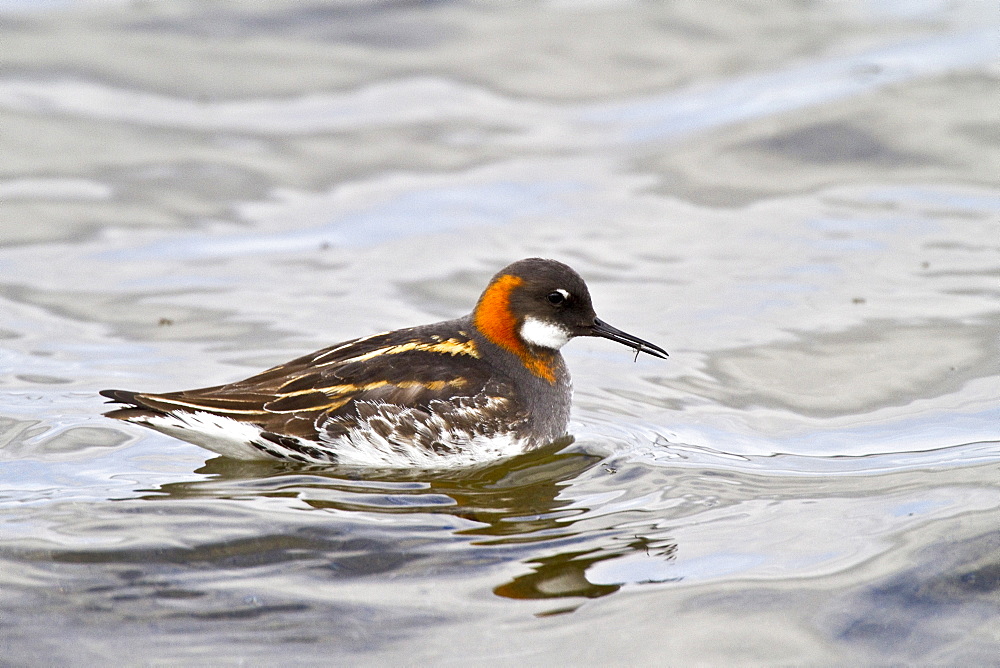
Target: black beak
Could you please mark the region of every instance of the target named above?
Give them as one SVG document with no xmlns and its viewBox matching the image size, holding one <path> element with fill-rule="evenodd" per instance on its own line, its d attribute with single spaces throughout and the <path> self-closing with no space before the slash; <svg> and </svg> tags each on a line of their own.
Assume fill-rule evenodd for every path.
<svg viewBox="0 0 1000 668">
<path fill-rule="evenodd" d="M 664 358 L 668 357 L 668 353 L 660 347 L 622 331 L 606 323 L 598 318 L 595 318 L 590 329 L 590 335 L 606 338 L 626 345 L 634 349 L 637 353 L 643 352 L 659 358 Z"/>
</svg>

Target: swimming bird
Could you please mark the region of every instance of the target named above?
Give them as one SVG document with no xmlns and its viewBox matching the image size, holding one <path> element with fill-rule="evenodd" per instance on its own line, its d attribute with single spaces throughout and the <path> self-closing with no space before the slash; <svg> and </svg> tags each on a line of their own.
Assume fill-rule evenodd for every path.
<svg viewBox="0 0 1000 668">
<path fill-rule="evenodd" d="M 576 336 L 604 337 L 657 357 L 668 357 L 664 349 L 609 325 L 597 317 L 585 281 L 570 267 L 555 260 L 530 258 L 511 263 L 492 278 L 471 313 L 458 319 L 381 333 L 336 344 L 242 380 L 219 386 L 160 394 L 105 389 L 101 394 L 122 406 L 104 415 L 147 427 L 232 458 L 293 460 L 297 462 L 387 468 L 447 468 L 480 464 L 520 454 L 565 436 L 570 414 L 571 380 L 559 348 Z"/>
</svg>

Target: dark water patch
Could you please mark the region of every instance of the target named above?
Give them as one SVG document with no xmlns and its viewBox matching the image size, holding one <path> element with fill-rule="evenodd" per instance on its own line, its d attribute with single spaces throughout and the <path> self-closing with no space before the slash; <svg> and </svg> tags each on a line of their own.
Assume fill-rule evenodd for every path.
<svg viewBox="0 0 1000 668">
<path fill-rule="evenodd" d="M 987 143 L 996 146 L 1000 146 L 1000 125 L 993 123 L 964 123 L 958 125 L 955 129 L 969 138 L 974 141 Z"/>
<path fill-rule="evenodd" d="M 166 164 L 131 165 L 126 168 L 115 166 L 104 167 L 96 171 L 100 182 L 114 184 L 117 199 L 125 205 L 140 208 L 149 207 L 172 213 L 178 220 L 193 219 L 189 227 L 202 219 L 224 219 L 240 224 L 240 217 L 233 211 L 232 202 L 267 198 L 270 184 L 266 176 L 252 167 L 216 160 L 199 161 L 172 161 Z M 238 135 L 227 138 L 231 142 L 238 142 Z"/>
<path fill-rule="evenodd" d="M 296 659 L 351 655 L 393 645 L 450 620 L 448 616 L 427 611 L 316 598 L 305 603 L 299 597 L 263 591 L 265 583 L 247 581 L 220 589 L 208 582 L 205 591 L 171 590 L 169 582 L 147 586 L 123 584 L 104 590 L 83 591 L 66 582 L 44 597 L 28 592 L 15 602 L 9 590 L 3 598 L 5 647 L 9 657 L 34 657 L 72 666 L 104 659 L 131 662 L 202 662 L 209 646 L 231 658 L 275 657 L 282 647 L 296 648 Z"/>
<path fill-rule="evenodd" d="M 926 164 L 933 159 L 928 155 L 920 155 L 893 148 L 867 130 L 839 123 L 823 123 L 800 128 L 778 135 L 756 141 L 745 146 L 776 154 L 798 161 L 817 164 L 844 162 L 874 163 L 889 166 L 900 166 Z"/>
<path fill-rule="evenodd" d="M 346 575 L 369 575 L 385 571 L 384 563 L 390 571 L 403 560 L 420 558 L 419 552 L 401 557 L 393 556 L 392 542 L 378 541 L 371 538 L 338 536 L 339 530 L 331 530 L 332 535 L 322 536 L 293 533 L 266 535 L 193 545 L 188 547 L 169 547 L 129 548 L 114 550 L 64 550 L 56 549 L 23 553 L 19 558 L 29 561 L 82 564 L 123 565 L 182 565 L 193 570 L 238 569 L 250 569 L 292 562 L 322 560 L 335 555 L 344 559 L 347 567 L 335 569 Z M 379 559 L 360 561 L 352 558 L 352 554 L 379 555 L 386 560 L 381 564 Z"/>
<path fill-rule="evenodd" d="M 43 385 L 58 385 L 72 383 L 72 379 L 65 378 L 40 374 L 17 374 L 15 378 L 25 383 Z"/>
<path fill-rule="evenodd" d="M 216 611 L 202 612 L 173 613 L 173 617 L 186 617 L 194 619 L 214 621 L 236 621 L 256 619 L 268 616 L 276 615 L 282 618 L 290 617 L 294 618 L 293 614 L 309 610 L 309 606 L 302 604 L 279 604 L 275 605 L 258 606 L 245 608 L 236 608 Z"/>
<path fill-rule="evenodd" d="M 1000 613 L 1000 559 L 1000 533 L 991 532 L 957 541 L 947 546 L 933 545 L 917 550 L 915 566 L 893 575 L 859 594 L 853 606 L 857 613 L 841 623 L 838 639 L 846 643 L 866 645 L 884 656 L 906 661 L 933 659 L 935 649 L 959 641 L 971 628 L 991 626 Z M 966 645 L 964 651 L 970 656 L 986 657 L 985 636 Z"/>
<path fill-rule="evenodd" d="M 133 20 L 128 24 L 132 29 L 154 33 L 164 32 L 213 39 L 230 39 L 264 37 L 351 44 L 380 49 L 405 50 L 433 48 L 455 32 L 454 24 L 441 22 L 414 12 L 444 3 L 444 0 L 393 0 L 367 3 L 323 4 L 303 3 L 276 10 L 251 11 L 244 7 L 237 11 L 221 7 L 204 8 L 182 15 L 165 15 Z"/>
</svg>

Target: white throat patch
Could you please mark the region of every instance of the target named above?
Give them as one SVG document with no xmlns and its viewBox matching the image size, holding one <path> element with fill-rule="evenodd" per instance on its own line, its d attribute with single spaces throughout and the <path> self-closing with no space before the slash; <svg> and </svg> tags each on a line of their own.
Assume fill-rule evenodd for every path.
<svg viewBox="0 0 1000 668">
<path fill-rule="evenodd" d="M 547 349 L 558 350 L 572 338 L 569 332 L 561 326 L 530 317 L 526 317 L 520 329 L 520 336 L 527 344 Z"/>
</svg>

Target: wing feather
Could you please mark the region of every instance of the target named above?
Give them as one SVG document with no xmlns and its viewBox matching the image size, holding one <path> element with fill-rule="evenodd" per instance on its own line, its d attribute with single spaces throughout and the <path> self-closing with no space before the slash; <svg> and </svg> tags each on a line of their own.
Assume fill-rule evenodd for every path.
<svg viewBox="0 0 1000 668">
<path fill-rule="evenodd" d="M 219 386 L 161 394 L 108 391 L 106 396 L 137 408 L 161 412 L 182 411 L 202 411 L 256 424 L 270 432 L 312 436 L 320 420 L 356 415 L 361 406 L 381 403 L 426 411 L 433 403 L 457 396 L 472 397 L 487 391 L 492 394 L 504 394 L 505 388 L 492 377 L 489 366 L 481 359 L 475 343 L 466 333 L 468 324 L 464 319 L 355 339 L 328 347 L 267 370 L 246 379 Z"/>
</svg>

